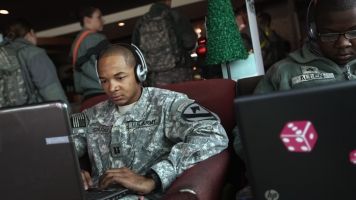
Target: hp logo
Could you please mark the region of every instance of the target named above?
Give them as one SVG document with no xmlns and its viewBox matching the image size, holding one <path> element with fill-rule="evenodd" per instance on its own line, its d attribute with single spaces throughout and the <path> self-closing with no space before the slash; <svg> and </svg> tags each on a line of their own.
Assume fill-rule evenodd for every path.
<svg viewBox="0 0 356 200">
<path fill-rule="evenodd" d="M 268 190 L 265 192 L 265 196 L 266 200 L 278 200 L 279 198 L 279 194 L 276 190 L 270 189 L 272 190 Z"/>
</svg>

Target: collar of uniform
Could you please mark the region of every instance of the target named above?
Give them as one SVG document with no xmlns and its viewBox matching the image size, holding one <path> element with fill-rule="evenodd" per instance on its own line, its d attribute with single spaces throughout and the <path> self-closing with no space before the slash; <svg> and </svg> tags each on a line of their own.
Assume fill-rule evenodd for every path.
<svg viewBox="0 0 356 200">
<path fill-rule="evenodd" d="M 315 44 L 311 44 L 310 42 L 306 42 L 303 46 L 302 49 L 296 51 L 290 54 L 289 53 L 289 57 L 296 61 L 298 63 L 302 64 L 309 63 L 315 60 L 319 60 L 328 63 L 328 65 L 336 65 L 337 67 L 337 64 L 333 62 L 333 61 L 322 56 L 323 55 L 315 52 L 318 50 L 311 50 Z"/>
<path fill-rule="evenodd" d="M 98 104 L 94 107 L 88 109 L 88 112 L 93 112 L 93 114 L 91 115 L 96 116 L 96 117 L 100 124 L 106 125 L 110 125 L 112 124 L 114 119 L 117 117 L 118 111 L 116 106 L 112 101 L 108 100 L 107 99 L 104 103 L 100 103 Z M 111 118 L 108 118 L 109 117 Z"/>
<path fill-rule="evenodd" d="M 314 53 L 320 50 L 313 50 L 311 49 L 315 48 L 316 43 L 306 42 L 303 46 L 303 48 L 292 53 L 288 56 L 296 62 L 300 64 L 308 64 L 311 62 L 317 61 L 319 62 L 323 62 L 327 65 L 324 66 L 327 66 L 337 73 L 341 73 L 343 72 L 343 68 L 341 68 L 338 64 L 331 60 L 327 58 L 323 57 L 321 53 Z M 346 64 L 349 65 L 353 70 L 355 64 L 355 60 L 353 60 Z"/>
<path fill-rule="evenodd" d="M 13 41 L 16 43 L 20 43 L 28 45 L 34 45 L 32 43 L 27 40 L 23 38 L 17 38 Z"/>
<path fill-rule="evenodd" d="M 127 113 L 127 120 L 132 120 L 139 121 L 145 118 L 145 116 L 147 111 L 146 107 L 147 108 L 151 102 L 149 102 L 149 100 L 150 92 L 148 88 L 143 88 L 142 91 L 142 93 L 139 99 L 136 103 Z"/>
</svg>

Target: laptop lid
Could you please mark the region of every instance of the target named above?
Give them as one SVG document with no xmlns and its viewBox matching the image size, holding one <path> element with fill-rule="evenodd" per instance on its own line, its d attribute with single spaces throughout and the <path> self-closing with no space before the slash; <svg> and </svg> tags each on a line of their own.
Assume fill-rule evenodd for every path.
<svg viewBox="0 0 356 200">
<path fill-rule="evenodd" d="M 356 82 L 351 81 L 342 83 L 328 85 L 306 89 L 301 89 L 290 91 L 236 98 L 235 103 L 238 124 L 247 160 L 249 180 L 257 200 L 271 200 L 286 199 L 291 200 L 340 199 L 356 199 L 356 192 L 354 188 L 356 184 L 356 102 Z"/>
<path fill-rule="evenodd" d="M 43 104 L 3 109 L 0 110 L 0 176 L 1 184 L 0 189 L 1 199 L 5 200 L 30 199 L 73 200 L 83 199 L 83 191 L 76 153 L 69 137 L 70 131 L 66 104 L 57 102 Z"/>
</svg>

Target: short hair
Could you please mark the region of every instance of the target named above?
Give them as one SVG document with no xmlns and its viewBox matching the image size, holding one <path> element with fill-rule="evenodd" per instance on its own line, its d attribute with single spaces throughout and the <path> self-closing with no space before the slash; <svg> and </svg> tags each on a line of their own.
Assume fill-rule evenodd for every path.
<svg viewBox="0 0 356 200">
<path fill-rule="evenodd" d="M 86 17 L 90 17 L 88 18 L 92 17 L 93 13 L 97 10 L 99 10 L 99 8 L 92 6 L 83 6 L 78 9 L 77 17 L 79 21 L 81 26 L 83 27 L 84 25 L 84 18 Z"/>
<path fill-rule="evenodd" d="M 319 14 L 322 15 L 323 13 L 337 11 L 342 11 L 354 8 L 356 7 L 356 1 L 354 0 L 314 0 L 315 3 L 316 1 L 315 9 L 316 7 L 315 17 L 319 16 Z"/>
<path fill-rule="evenodd" d="M 22 38 L 33 29 L 31 24 L 26 20 L 22 18 L 18 18 L 11 22 L 9 26 L 7 28 L 5 32 L 6 39 L 13 40 L 17 38 Z"/>
<path fill-rule="evenodd" d="M 116 56 L 120 55 L 123 56 L 126 64 L 133 67 L 135 66 L 137 62 L 135 58 L 135 56 L 131 50 L 124 46 L 116 44 L 117 45 L 113 44 L 114 45 L 111 45 L 102 51 L 99 55 L 98 61 L 99 60 L 108 56 L 112 56 L 116 55 Z"/>
</svg>

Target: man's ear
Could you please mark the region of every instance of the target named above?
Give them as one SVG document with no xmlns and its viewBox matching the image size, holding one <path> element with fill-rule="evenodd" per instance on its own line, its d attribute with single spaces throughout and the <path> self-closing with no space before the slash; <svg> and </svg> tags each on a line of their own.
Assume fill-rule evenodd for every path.
<svg viewBox="0 0 356 200">
<path fill-rule="evenodd" d="M 24 37 L 24 39 L 28 41 L 34 45 L 38 44 L 37 43 L 37 38 L 33 29 L 31 29 Z"/>
<path fill-rule="evenodd" d="M 91 20 L 91 18 L 86 16 L 83 18 L 83 22 L 84 26 L 88 24 L 90 24 Z"/>
</svg>

